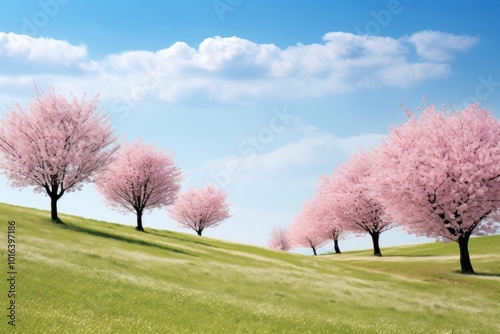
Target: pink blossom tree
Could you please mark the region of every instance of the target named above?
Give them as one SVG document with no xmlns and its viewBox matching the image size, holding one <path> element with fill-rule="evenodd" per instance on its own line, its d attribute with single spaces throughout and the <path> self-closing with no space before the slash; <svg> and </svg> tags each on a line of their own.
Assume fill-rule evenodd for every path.
<svg viewBox="0 0 500 334">
<path fill-rule="evenodd" d="M 351 157 L 348 162 L 337 167 L 330 177 L 323 176 L 320 181 L 319 192 L 329 197 L 330 207 L 333 212 L 332 215 L 336 217 L 340 222 L 340 226 L 346 231 L 356 234 L 368 233 L 371 237 L 375 256 L 382 256 L 379 244 L 380 234 L 391 228 L 393 224 L 384 207 L 380 202 L 377 197 L 373 195 L 371 176 L 373 172 L 372 164 L 373 154 L 367 151 L 362 151 Z"/>
<path fill-rule="evenodd" d="M 86 99 L 85 94 L 80 100 L 74 96 L 69 100 L 57 94 L 52 87 L 45 95 L 38 91 L 32 100 L 24 107 L 19 104 L 9 107 L 9 111 L 0 122 L 0 167 L 10 181 L 12 186 L 21 188 L 33 186 L 35 192 L 46 192 L 51 201 L 51 219 L 59 222 L 57 204 L 58 200 L 67 192 L 79 190 L 84 182 L 91 182 L 97 173 L 109 163 L 118 146 L 114 144 L 116 140 L 111 126 L 108 117 L 97 111 L 98 100 L 97 96 L 90 100 Z"/>
<path fill-rule="evenodd" d="M 103 196 L 110 207 L 118 211 L 135 213 L 137 217 L 137 231 L 143 231 L 142 216 L 145 211 L 168 206 L 174 202 L 180 189 L 180 182 L 183 178 L 180 168 L 174 164 L 174 154 L 168 154 L 164 151 L 157 151 L 154 146 L 143 144 L 141 140 L 124 146 L 114 162 L 99 176 L 96 183 L 97 189 Z"/>
<path fill-rule="evenodd" d="M 211 185 L 207 185 L 199 189 L 191 188 L 181 194 L 172 206 L 167 209 L 171 218 L 177 221 L 180 227 L 193 229 L 200 237 L 204 229 L 218 226 L 221 222 L 230 217 L 229 209 L 230 205 L 226 203 L 227 195 L 223 190 L 218 189 Z"/>
<path fill-rule="evenodd" d="M 269 249 L 273 249 L 285 251 L 289 251 L 291 248 L 290 239 L 289 241 L 288 231 L 286 228 L 282 227 L 277 227 L 273 229 L 268 245 Z"/>
<path fill-rule="evenodd" d="M 333 198 L 330 193 L 324 191 L 321 182 L 317 189 L 317 193 L 309 203 L 308 213 L 311 223 L 316 224 L 319 230 L 324 234 L 324 238 L 328 240 L 333 240 L 334 244 L 334 250 L 336 254 L 341 254 L 339 244 L 339 240 L 345 237 L 346 231 L 343 222 L 335 215 L 335 211 Z M 321 178 L 320 182 L 324 180 Z"/>
<path fill-rule="evenodd" d="M 493 233 L 499 228 L 493 217 L 500 207 L 500 122 L 476 103 L 460 111 L 436 110 L 435 106 L 427 105 L 419 117 L 405 110 L 410 117 L 408 122 L 398 127 L 394 127 L 382 145 L 376 161 L 378 172 L 374 181 L 377 186 L 376 196 L 380 198 L 395 219 L 410 232 L 430 237 L 440 237 L 457 242 L 459 246 L 461 270 L 464 274 L 474 274 L 468 250 L 468 241 L 472 233 Z"/>
<path fill-rule="evenodd" d="M 316 220 L 316 216 L 312 213 L 315 209 L 313 201 L 309 201 L 304 204 L 304 206 L 288 229 L 289 238 L 292 248 L 301 247 L 311 247 L 314 255 L 317 255 L 317 249 L 324 245 L 328 241 L 327 232 L 324 226 Z"/>
</svg>

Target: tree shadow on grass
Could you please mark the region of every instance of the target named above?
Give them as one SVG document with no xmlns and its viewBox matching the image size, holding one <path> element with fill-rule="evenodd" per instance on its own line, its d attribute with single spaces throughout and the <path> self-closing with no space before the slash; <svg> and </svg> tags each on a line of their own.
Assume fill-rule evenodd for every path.
<svg viewBox="0 0 500 334">
<path fill-rule="evenodd" d="M 461 270 L 455 270 L 454 273 L 455 273 L 467 276 L 474 276 L 491 277 L 500 277 L 500 273 L 494 273 L 476 272 L 476 273 L 471 275 L 465 274 L 462 273 Z"/>
<path fill-rule="evenodd" d="M 488 273 L 480 272 L 476 272 L 476 276 L 493 277 L 499 277 L 500 279 L 500 273 Z"/>
<path fill-rule="evenodd" d="M 145 233 L 146 233 L 160 237 L 170 239 L 174 239 L 182 242 L 198 244 L 205 246 L 214 248 L 215 246 L 212 245 L 201 241 L 193 240 L 189 240 L 177 237 L 176 236 L 164 235 L 156 233 L 145 231 Z"/>
<path fill-rule="evenodd" d="M 197 255 L 189 253 L 185 251 L 166 246 L 153 243 L 146 241 L 123 236 L 110 233 L 102 231 L 95 230 L 88 228 L 74 225 L 66 223 L 59 219 L 56 223 L 63 228 L 77 232 L 85 233 L 91 235 L 124 242 L 137 245 L 151 247 L 175 253 L 190 256 L 197 257 Z"/>
<path fill-rule="evenodd" d="M 437 255 L 401 255 L 393 254 L 391 255 L 384 255 L 381 257 L 411 257 L 409 258 L 414 257 L 440 257 Z"/>
</svg>

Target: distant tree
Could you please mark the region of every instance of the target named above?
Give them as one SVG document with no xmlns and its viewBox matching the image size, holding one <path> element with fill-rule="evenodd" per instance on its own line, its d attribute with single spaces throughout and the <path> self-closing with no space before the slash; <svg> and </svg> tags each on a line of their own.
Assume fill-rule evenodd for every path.
<svg viewBox="0 0 500 334">
<path fill-rule="evenodd" d="M 178 222 L 180 227 L 193 229 L 200 237 L 204 229 L 217 226 L 223 221 L 231 216 L 229 212 L 230 205 L 226 203 L 227 194 L 222 190 L 218 189 L 211 185 L 207 185 L 199 189 L 191 188 L 181 194 L 172 206 L 168 207 L 169 216 Z"/>
<path fill-rule="evenodd" d="M 324 245 L 329 240 L 326 236 L 326 230 L 324 226 L 318 222 L 315 218 L 311 218 L 311 211 L 314 210 L 314 205 L 311 201 L 307 201 L 293 222 L 290 226 L 288 232 L 289 238 L 292 248 L 301 247 L 311 247 L 314 255 L 317 255 L 317 249 Z"/>
<path fill-rule="evenodd" d="M 107 204 L 112 208 L 119 211 L 136 213 L 137 219 L 137 231 L 143 231 L 142 216 L 145 211 L 164 207 L 173 203 L 180 189 L 180 182 L 182 178 L 181 170 L 174 163 L 174 154 L 168 154 L 164 151 L 157 151 L 154 146 L 143 144 L 141 140 L 124 146 L 113 163 L 99 176 L 96 183 L 97 189 L 103 196 Z"/>
<path fill-rule="evenodd" d="M 327 240 L 333 240 L 334 244 L 334 250 L 336 254 L 341 254 L 339 243 L 340 239 L 344 238 L 346 231 L 343 222 L 335 214 L 335 202 L 332 194 L 328 192 L 328 189 L 324 189 L 323 184 L 318 185 L 317 191 L 313 199 L 309 202 L 309 206 L 306 212 L 309 216 L 311 223 L 316 224 L 318 228 Z M 320 183 L 325 180 L 320 179 Z"/>
<path fill-rule="evenodd" d="M 330 177 L 323 176 L 320 182 L 320 192 L 329 195 L 330 206 L 333 212 L 332 215 L 338 219 L 343 229 L 356 234 L 367 233 L 371 236 L 375 256 L 382 256 L 379 244 L 380 234 L 394 226 L 384 207 L 373 193 L 372 187 L 373 183 L 371 178 L 373 171 L 372 164 L 373 154 L 367 151 L 363 151 L 356 154 L 349 159 L 347 163 L 341 165 L 336 168 Z"/>
<path fill-rule="evenodd" d="M 94 176 L 108 164 L 117 149 L 117 145 L 113 145 L 116 140 L 111 126 L 108 117 L 97 111 L 98 100 L 97 96 L 90 100 L 86 99 L 85 94 L 80 100 L 74 96 L 69 100 L 59 94 L 58 96 L 52 87 L 45 95 L 37 90 L 33 99 L 24 107 L 19 104 L 9 107 L 9 111 L 0 122 L 0 167 L 10 181 L 11 186 L 21 188 L 33 186 L 35 192 L 46 192 L 51 200 L 51 220 L 59 221 L 57 205 L 57 201 L 67 192 L 79 190 L 84 182 L 92 182 Z"/>
<path fill-rule="evenodd" d="M 330 239 L 334 241 L 334 250 L 336 254 L 341 254 L 341 251 L 339 245 L 339 240 L 341 237 L 344 231 L 340 226 L 336 226 L 334 225 L 329 229 L 330 235 Z"/>
<path fill-rule="evenodd" d="M 440 237 L 457 242 L 460 250 L 461 271 L 465 274 L 474 274 L 468 250 L 468 241 L 472 233 L 494 233 L 499 229 L 493 215 L 498 213 L 500 206 L 500 122 L 476 103 L 460 111 L 436 110 L 435 105 L 427 105 L 419 117 L 405 110 L 410 118 L 408 122 L 398 127 L 394 127 L 382 145 L 377 160 L 377 173 L 375 181 L 377 192 L 376 196 L 385 204 L 391 215 L 407 230 L 416 234 L 431 237 Z"/>
<path fill-rule="evenodd" d="M 268 246 L 270 249 L 273 249 L 285 251 L 289 251 L 291 248 L 290 242 L 287 229 L 283 227 L 275 227 L 271 233 L 271 237 L 269 241 Z"/>
</svg>

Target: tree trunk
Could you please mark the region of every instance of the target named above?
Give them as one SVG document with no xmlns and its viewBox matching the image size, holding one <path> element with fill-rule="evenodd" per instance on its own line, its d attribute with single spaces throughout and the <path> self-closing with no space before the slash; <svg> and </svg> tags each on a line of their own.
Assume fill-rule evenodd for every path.
<svg viewBox="0 0 500 334">
<path fill-rule="evenodd" d="M 51 219 L 56 222 L 58 222 L 59 221 L 57 207 L 58 196 L 56 195 L 50 195 L 51 203 Z"/>
<path fill-rule="evenodd" d="M 202 236 L 202 231 L 204 230 L 201 229 L 197 229 L 199 230 L 196 230 L 198 236 Z"/>
<path fill-rule="evenodd" d="M 52 221 L 59 223 L 60 221 L 58 217 L 57 202 L 62 196 L 64 194 L 65 190 L 64 190 L 61 185 L 61 190 L 59 194 L 58 193 L 59 185 L 57 181 L 57 175 L 53 176 L 52 175 L 53 182 L 49 185 L 45 184 L 44 187 L 47 193 L 51 200 L 51 217 Z"/>
<path fill-rule="evenodd" d="M 137 210 L 137 224 L 136 229 L 139 231 L 144 232 L 143 226 L 142 223 L 142 210 Z"/>
<path fill-rule="evenodd" d="M 314 256 L 317 256 L 316 248 L 313 246 L 311 246 L 311 247 L 313 251 Z"/>
<path fill-rule="evenodd" d="M 339 249 L 338 239 L 335 239 L 334 242 L 334 249 L 336 254 L 341 254 L 340 247 Z"/>
<path fill-rule="evenodd" d="M 379 245 L 379 240 L 380 232 L 372 232 L 370 234 L 372 238 L 374 252 L 374 256 L 382 256 Z"/>
<path fill-rule="evenodd" d="M 469 254 L 468 247 L 468 243 L 470 235 L 470 233 L 466 233 L 464 236 L 460 236 L 458 240 L 458 242 L 460 250 L 460 258 L 461 270 L 462 274 L 475 274 L 474 270 L 472 266 Z"/>
</svg>

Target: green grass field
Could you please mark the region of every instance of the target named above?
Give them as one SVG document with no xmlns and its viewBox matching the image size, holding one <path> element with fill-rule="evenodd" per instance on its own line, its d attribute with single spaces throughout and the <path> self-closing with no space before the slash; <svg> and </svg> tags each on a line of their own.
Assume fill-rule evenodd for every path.
<svg viewBox="0 0 500 334">
<path fill-rule="evenodd" d="M 0 333 L 14 332 L 8 324 L 7 239 L 8 221 L 16 220 L 16 333 L 500 333 L 500 235 L 472 239 L 470 243 L 471 258 L 475 269 L 481 275 L 467 276 L 459 274 L 458 245 L 437 243 L 383 249 L 384 258 L 370 257 L 370 251 L 313 257 L 273 251 L 262 248 L 220 241 L 193 235 L 146 228 L 147 233 L 138 233 L 131 227 L 60 214 L 63 224 L 56 224 L 50 221 L 48 212 L 0 204 L 1 301 L 2 317 Z"/>
</svg>

